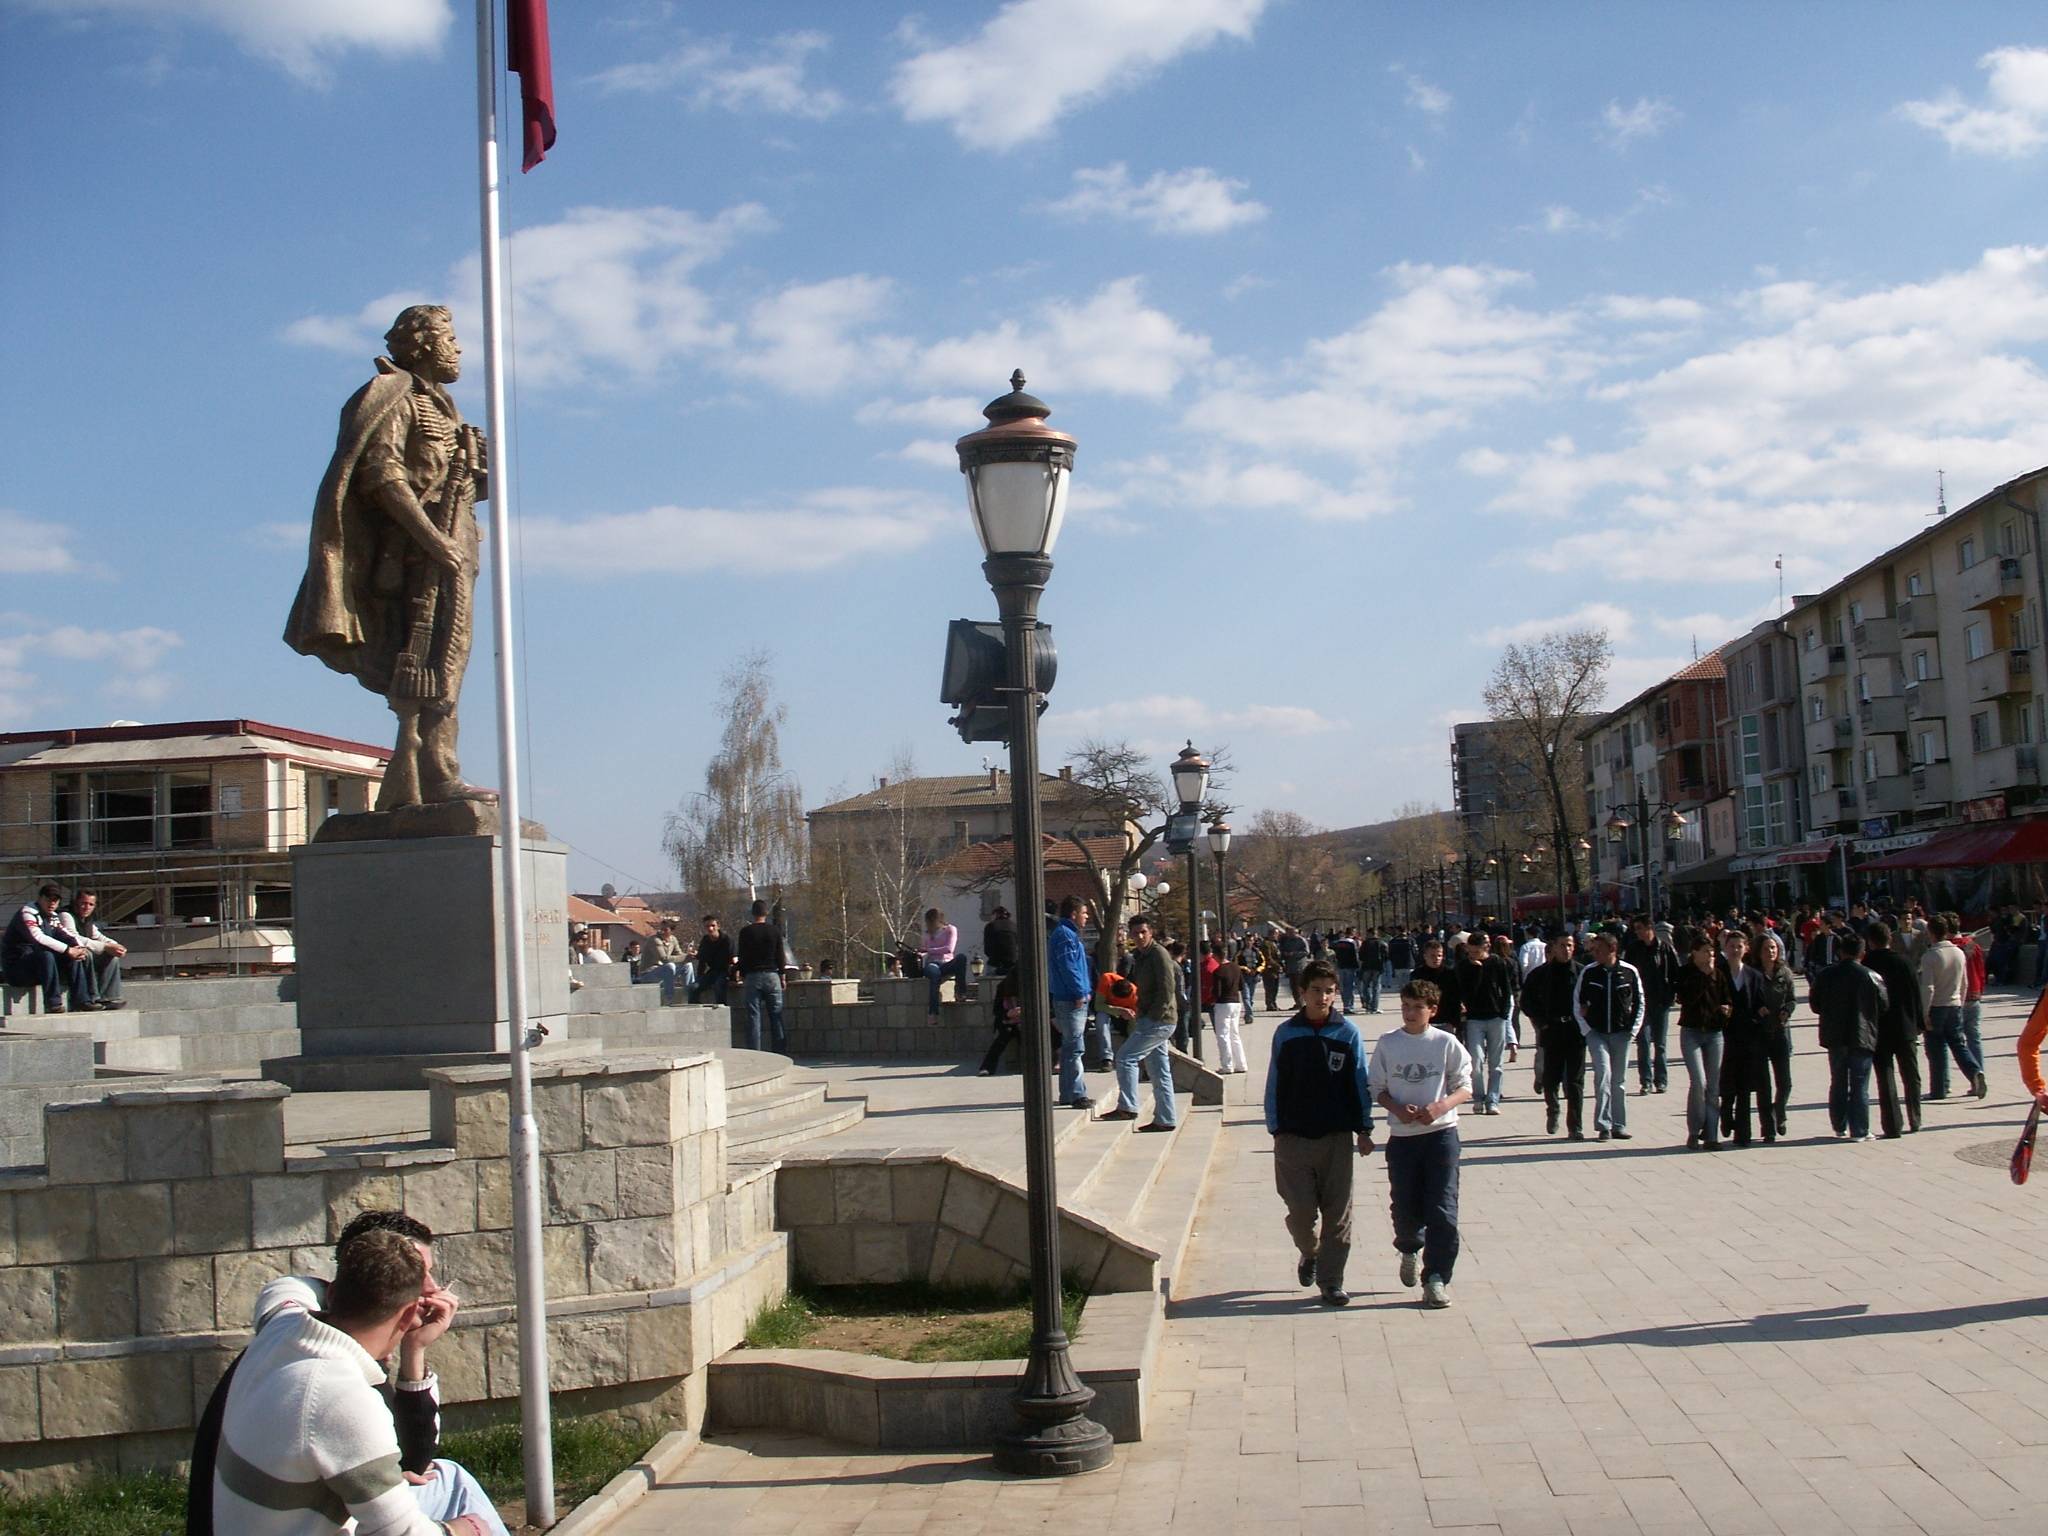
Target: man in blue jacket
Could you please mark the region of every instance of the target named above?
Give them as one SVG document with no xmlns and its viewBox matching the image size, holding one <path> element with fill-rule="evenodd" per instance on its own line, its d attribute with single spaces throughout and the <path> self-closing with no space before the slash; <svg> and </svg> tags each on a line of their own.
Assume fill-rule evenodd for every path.
<svg viewBox="0 0 2048 1536">
<path fill-rule="evenodd" d="M 1092 988 L 1089 963 L 1079 927 L 1087 912 L 1086 903 L 1071 894 L 1060 903 L 1058 919 L 1048 924 L 1048 964 L 1049 992 L 1054 1022 L 1061 1039 L 1059 1071 L 1061 1102 L 1069 1108 L 1090 1109 L 1094 1103 L 1087 1090 L 1082 1057 Z"/>
<path fill-rule="evenodd" d="M 1307 960 L 1300 971 L 1301 1008 L 1274 1033 L 1265 1100 L 1266 1127 L 1273 1137 L 1276 1186 L 1286 1206 L 1286 1227 L 1298 1250 L 1297 1282 L 1318 1285 L 1323 1304 L 1341 1307 L 1349 1304 L 1342 1282 L 1351 1244 L 1353 1156 L 1365 1157 L 1373 1150 L 1367 1047 L 1355 1026 L 1336 1007 L 1340 978 L 1327 960 Z"/>
</svg>

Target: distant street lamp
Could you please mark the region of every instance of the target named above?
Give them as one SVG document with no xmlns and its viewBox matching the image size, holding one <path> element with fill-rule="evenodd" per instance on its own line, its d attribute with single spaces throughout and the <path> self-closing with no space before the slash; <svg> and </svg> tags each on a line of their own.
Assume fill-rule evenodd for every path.
<svg viewBox="0 0 2048 1536">
<path fill-rule="evenodd" d="M 1232 836 L 1231 827 L 1220 817 L 1210 824 L 1207 835 L 1208 846 L 1216 862 L 1217 902 L 1218 920 L 1224 942 L 1228 944 L 1231 938 L 1233 925 L 1229 906 L 1226 859 Z"/>
<path fill-rule="evenodd" d="M 1185 950 L 1190 969 L 1191 997 L 1199 997 L 1200 959 L 1202 928 L 1199 886 L 1198 837 L 1200 809 L 1207 792 L 1211 763 L 1188 742 L 1168 770 L 1181 808 L 1168 819 L 1167 841 L 1170 853 L 1187 857 L 1189 921 Z M 1198 1010 L 1192 1010 L 1185 1026 L 1190 1053 L 1198 1060 L 1202 1058 Z"/>
<path fill-rule="evenodd" d="M 1046 425 L 1049 407 L 1024 391 L 1024 375 L 1012 374 L 1012 390 L 983 409 L 989 425 L 956 441 L 977 535 L 986 554 L 983 570 L 997 599 L 1003 631 L 1019 937 L 1018 997 L 1022 1008 L 1026 1161 L 1033 1330 L 1026 1370 L 1014 1401 L 1021 1424 L 997 1441 L 994 1458 L 998 1470 L 1030 1476 L 1066 1475 L 1099 1469 L 1113 1460 L 1111 1435 L 1087 1415 L 1096 1394 L 1076 1375 L 1063 1325 L 1058 1203 L 1048 1073 L 1048 985 L 1037 724 L 1041 694 L 1037 676 L 1037 605 L 1052 572 L 1051 554 L 1063 521 L 1076 442 Z"/>
</svg>

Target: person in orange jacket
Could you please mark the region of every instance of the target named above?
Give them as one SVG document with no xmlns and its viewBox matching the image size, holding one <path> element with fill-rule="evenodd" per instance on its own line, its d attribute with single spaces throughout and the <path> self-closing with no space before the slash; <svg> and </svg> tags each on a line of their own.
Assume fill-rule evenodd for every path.
<svg viewBox="0 0 2048 1536">
<path fill-rule="evenodd" d="M 2040 1057 L 2044 1040 L 2048 1040 L 2048 990 L 2044 990 L 2034 1006 L 2019 1040 L 2017 1048 L 2021 1076 L 2026 1087 L 2036 1102 L 2044 1111 L 2048 1111 L 2048 1083 L 2044 1083 Z"/>
</svg>

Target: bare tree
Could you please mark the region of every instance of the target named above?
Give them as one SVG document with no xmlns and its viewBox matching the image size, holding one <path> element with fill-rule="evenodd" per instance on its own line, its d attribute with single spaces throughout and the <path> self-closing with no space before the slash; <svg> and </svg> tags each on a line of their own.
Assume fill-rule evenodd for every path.
<svg viewBox="0 0 2048 1536">
<path fill-rule="evenodd" d="M 1163 774 L 1153 761 L 1126 740 L 1113 742 L 1089 738 L 1068 758 L 1072 784 L 1090 803 L 1090 815 L 1076 820 L 1076 830 L 1067 836 L 1105 897 L 1095 958 L 1099 970 L 1113 966 L 1119 926 L 1130 897 L 1129 880 L 1165 833 L 1165 817 L 1179 808 Z M 1209 792 L 1201 810 L 1204 821 L 1227 816 L 1233 808 L 1218 796 L 1232 769 L 1228 745 L 1210 751 L 1211 773 Z M 1099 828 L 1102 835 L 1122 837 L 1122 855 L 1113 863 L 1103 862 L 1085 832 L 1090 828 Z"/>
<path fill-rule="evenodd" d="M 719 748 L 706 768 L 704 791 L 689 796 L 665 821 L 664 848 L 675 862 L 685 888 L 694 892 L 745 890 L 747 901 L 759 899 L 763 888 L 792 882 L 802 871 L 805 845 L 801 790 L 795 777 L 782 766 L 778 733 L 786 721 L 786 708 L 774 699 L 769 654 L 758 650 L 739 659 L 720 682 L 722 724 Z"/>
<path fill-rule="evenodd" d="M 1322 838 L 1321 829 L 1298 813 L 1286 810 L 1262 810 L 1253 817 L 1232 860 L 1234 883 L 1254 896 L 1265 910 L 1280 921 L 1295 927 L 1329 920 L 1355 910 L 1363 899 L 1363 878 L 1355 863 L 1339 858 Z"/>
<path fill-rule="evenodd" d="M 1529 755 L 1547 795 L 1549 819 L 1554 823 L 1556 856 L 1562 860 L 1570 892 L 1582 889 L 1575 841 L 1586 820 L 1583 807 L 1583 754 L 1578 737 L 1605 696 L 1612 651 L 1611 639 L 1603 628 L 1551 631 L 1526 644 L 1510 643 L 1504 651 L 1485 690 L 1484 699 L 1492 719 L 1513 725 L 1513 736 Z"/>
</svg>

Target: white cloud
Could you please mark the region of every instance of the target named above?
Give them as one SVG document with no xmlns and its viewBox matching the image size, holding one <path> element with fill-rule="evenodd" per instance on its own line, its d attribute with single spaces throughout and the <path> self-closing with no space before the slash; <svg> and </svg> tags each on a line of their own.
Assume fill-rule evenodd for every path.
<svg viewBox="0 0 2048 1536">
<path fill-rule="evenodd" d="M 738 371 L 795 395 L 829 394 L 854 378 L 890 369 L 892 356 L 900 356 L 905 344 L 866 333 L 867 325 L 887 310 L 893 290 L 889 280 L 858 274 L 787 287 L 754 305 L 747 317 L 741 344 L 732 361 Z"/>
<path fill-rule="evenodd" d="M 333 56 L 361 48 L 389 56 L 437 53 L 454 19 L 450 0 L 24 0 L 29 7 L 65 17 L 132 17 L 162 27 L 193 23 L 226 33 L 239 47 L 309 83 L 325 83 Z"/>
<path fill-rule="evenodd" d="M 20 633 L 0 633 L 0 722 L 21 723 L 32 710 L 43 714 L 39 724 L 77 725 L 80 706 L 78 680 L 68 673 L 48 674 L 46 663 L 92 663 L 109 672 L 99 690 L 107 697 L 148 704 L 158 704 L 172 692 L 176 682 L 158 669 L 169 653 L 182 645 L 182 638 L 173 631 L 146 625 L 122 630 L 86 628 L 74 625 L 40 626 L 25 615 L 6 615 L 8 623 L 24 626 Z"/>
<path fill-rule="evenodd" d="M 1593 602 L 1567 613 L 1551 617 L 1530 619 L 1489 629 L 1480 636 L 1482 643 L 1491 646 L 1530 641 L 1552 631 L 1584 629 L 1604 629 L 1615 642 L 1625 642 L 1633 633 L 1635 621 L 1632 613 L 1611 603 Z"/>
<path fill-rule="evenodd" d="M 1706 307 L 1698 301 L 1680 297 L 1651 297 L 1623 295 L 1609 295 L 1599 302 L 1600 313 L 1608 318 L 1628 323 L 1692 325 L 1706 318 Z"/>
<path fill-rule="evenodd" d="M 45 520 L 37 520 L 17 511 L 0 507 L 0 575 L 40 575 L 65 574 L 79 571 L 83 567 L 70 549 L 65 528 Z"/>
<path fill-rule="evenodd" d="M 1650 208 L 1668 205 L 1674 200 L 1663 186 L 1650 186 L 1639 189 L 1634 201 L 1618 212 L 1600 216 L 1585 215 L 1568 205 L 1558 204 L 1546 205 L 1541 212 L 1538 227 L 1542 232 L 1555 235 L 1584 233 L 1610 239 L 1619 238 L 1640 215 Z"/>
<path fill-rule="evenodd" d="M 1939 134 L 1955 152 L 2017 159 L 2033 155 L 2048 143 L 2048 48 L 2004 47 L 1985 54 L 1977 63 L 1987 74 L 1985 103 L 1971 106 L 1952 90 L 1935 99 L 1906 102 L 1898 110 L 1907 120 Z"/>
<path fill-rule="evenodd" d="M 890 490 L 842 486 L 805 493 L 784 504 L 725 507 L 658 506 L 635 512 L 596 514 L 579 518 L 527 517 L 523 531 L 525 557 L 536 566 L 576 576 L 616 578 L 757 569 L 761 549 L 774 548 L 780 569 L 810 573 L 870 555 L 898 555 L 917 549 L 943 528 L 956 527 L 964 534 L 966 525 L 954 501 Z"/>
<path fill-rule="evenodd" d="M 1048 727 L 1076 735 L 1099 731 L 1114 731 L 1121 734 L 1164 726 L 1183 733 L 1246 731 L 1262 735 L 1303 736 L 1319 734 L 1333 729 L 1335 723 L 1310 707 L 1257 704 L 1225 709 L 1187 695 L 1149 694 L 1111 705 L 1071 710 L 1060 710 L 1056 704 L 1046 717 Z"/>
<path fill-rule="evenodd" d="M 1642 97 L 1627 106 L 1615 99 L 1609 102 L 1602 115 L 1604 135 L 1615 148 L 1624 150 L 1637 141 L 1655 138 L 1677 119 L 1678 113 L 1668 101 L 1661 98 Z"/>
<path fill-rule="evenodd" d="M 1389 71 L 1403 81 L 1405 88 L 1405 100 L 1407 105 L 1433 118 L 1439 118 L 1448 113 L 1454 101 L 1450 93 L 1431 83 L 1399 64 L 1389 65 Z"/>
<path fill-rule="evenodd" d="M 815 31 L 799 31 L 772 38 L 754 58 L 739 56 L 730 40 L 688 41 L 663 57 L 618 65 L 593 78 L 606 91 L 652 92 L 677 89 L 697 108 L 718 108 L 738 112 L 753 110 L 819 120 L 835 115 L 846 103 L 839 91 L 807 81 L 808 59 L 830 46 L 828 37 Z"/>
<path fill-rule="evenodd" d="M 1126 166 L 1121 162 L 1102 167 L 1078 169 L 1074 176 L 1074 191 L 1049 206 L 1050 211 L 1076 217 L 1100 216 L 1143 223 L 1159 234 L 1214 234 L 1263 219 L 1268 211 L 1263 204 L 1241 197 L 1249 183 L 1221 176 L 1204 166 L 1173 172 L 1157 172 L 1138 185 L 1131 182 Z"/>
<path fill-rule="evenodd" d="M 1111 394 L 1156 398 L 1168 394 L 1188 372 L 1206 362 L 1212 350 L 1208 338 L 1184 330 L 1171 317 L 1145 303 L 1139 278 L 1113 280 L 1079 303 L 1057 299 L 1044 302 L 1028 322 L 1005 321 L 990 330 L 942 340 L 925 347 L 911 366 L 913 376 L 931 386 L 983 389 L 1021 365 L 1032 380 L 1055 392 L 1095 389 Z"/>
<path fill-rule="evenodd" d="M 1204 49 L 1223 39 L 1248 40 L 1268 0 L 1009 0 L 971 39 L 951 44 L 934 43 L 909 26 L 904 32 L 915 52 L 898 66 L 890 83 L 891 97 L 908 122 L 944 122 L 970 148 L 1004 150 L 1048 135 L 1061 116 L 1097 98 L 1135 85 L 1185 53 Z"/>
<path fill-rule="evenodd" d="M 1234 301 L 1247 293 L 1275 286 L 1273 280 L 1252 272 L 1246 272 L 1229 281 L 1222 290 L 1223 297 L 1227 300 Z"/>
<path fill-rule="evenodd" d="M 729 348 L 738 332 L 696 283 L 695 274 L 741 239 L 772 227 L 767 213 L 756 204 L 740 204 L 708 218 L 671 207 L 572 209 L 559 221 L 520 229 L 507 240 L 505 266 L 513 308 L 512 334 L 521 377 L 542 384 L 574 383 L 595 375 L 647 379 L 683 356 Z M 398 310 L 421 297 L 409 292 L 386 295 L 349 316 L 315 315 L 291 323 L 283 333 L 290 342 L 371 353 Z M 473 254 L 453 264 L 442 288 L 466 345 L 481 351 L 478 261 Z"/>
<path fill-rule="evenodd" d="M 917 400 L 883 400 L 867 402 L 855 410 L 855 420 L 862 424 L 905 424 L 942 431 L 951 430 L 960 436 L 986 425 L 980 414 L 984 402 L 965 395 L 929 395 Z"/>
</svg>

